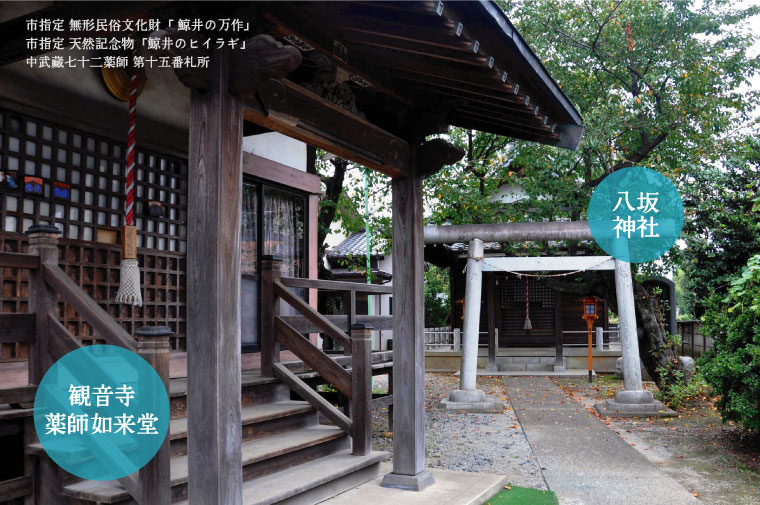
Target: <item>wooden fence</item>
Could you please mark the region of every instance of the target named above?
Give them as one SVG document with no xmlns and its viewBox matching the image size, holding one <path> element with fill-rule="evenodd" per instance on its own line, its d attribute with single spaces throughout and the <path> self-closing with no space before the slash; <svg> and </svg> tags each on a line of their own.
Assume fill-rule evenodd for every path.
<svg viewBox="0 0 760 505">
<path fill-rule="evenodd" d="M 691 320 L 687 321 L 677 321 L 678 334 L 681 336 L 681 355 L 690 356 L 696 359 L 705 353 L 708 349 L 712 349 L 714 345 L 713 339 L 702 335 L 700 331 L 701 326 L 701 322 L 697 320 Z"/>
<path fill-rule="evenodd" d="M 461 347 L 461 330 L 456 327 L 453 331 L 449 325 L 444 327 L 439 327 L 425 328 L 425 333 L 424 333 L 426 349 L 449 349 L 458 351 Z"/>
</svg>

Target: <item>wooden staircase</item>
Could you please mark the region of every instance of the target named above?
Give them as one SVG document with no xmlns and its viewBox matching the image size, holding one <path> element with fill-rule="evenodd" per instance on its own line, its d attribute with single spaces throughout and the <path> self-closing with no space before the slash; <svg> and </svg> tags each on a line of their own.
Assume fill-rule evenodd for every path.
<svg viewBox="0 0 760 505">
<path fill-rule="evenodd" d="M 351 454 L 349 437 L 338 427 L 320 423 L 317 411 L 306 401 L 292 400 L 290 388 L 277 379 L 244 372 L 242 386 L 242 443 L 243 501 L 244 505 L 261 505 L 283 503 L 315 503 L 367 481 L 378 475 L 380 463 L 388 458 L 387 453 L 372 452 L 365 456 L 356 456 Z M 174 379 L 171 384 L 171 406 L 172 418 L 170 429 L 172 503 L 186 504 L 188 485 L 186 390 L 184 379 Z M 62 493 L 68 503 L 79 505 L 92 504 L 136 504 L 126 489 L 117 481 L 79 481 L 63 487 Z"/>
<path fill-rule="evenodd" d="M 24 458 L 23 472 L 0 482 L 0 503 L 43 505 L 129 504 L 138 505 L 164 505 L 168 503 L 188 503 L 188 391 L 186 379 L 169 379 L 169 345 L 155 346 L 169 335 L 143 333 L 137 342 L 58 267 L 57 230 L 47 226 L 30 230 L 30 254 L 0 253 L 0 267 L 30 270 L 29 314 L 9 314 L 0 319 L 0 341 L 31 343 L 28 386 L 0 389 L 0 434 L 12 427 L 27 442 L 16 450 Z M 262 296 L 267 300 L 262 311 L 271 331 L 262 333 L 262 371 L 243 372 L 241 384 L 241 438 L 243 498 L 244 505 L 287 504 L 314 504 L 374 478 L 389 454 L 371 450 L 372 373 L 374 368 L 369 323 L 388 325 L 389 316 L 363 316 L 364 322 L 356 325 L 355 300 L 357 291 L 388 293 L 390 288 L 341 282 L 280 278 L 278 260 L 265 261 Z M 35 438 L 31 407 L 41 377 L 56 359 L 82 345 L 58 320 L 56 316 L 59 298 L 73 306 L 105 342 L 135 351 L 148 361 L 169 385 L 171 419 L 168 447 L 160 451 L 139 473 L 114 481 L 92 481 L 76 478 L 55 465 Z M 350 313 L 333 319 L 322 316 L 291 291 L 291 287 L 335 290 L 349 292 Z M 352 355 L 332 358 L 311 344 L 302 334 L 318 331 L 330 335 Z M 350 415 L 339 410 L 313 389 L 314 379 L 332 384 L 349 401 Z M 283 317 L 265 307 L 275 308 L 280 298 L 296 309 L 302 315 Z M 288 364 L 279 362 L 279 345 L 285 345 L 303 361 Z M 170 494 L 169 500 L 151 498 L 169 489 L 149 482 L 165 482 L 169 474 Z M 93 457 L 87 451 L 80 457 Z M 160 352 L 143 351 L 162 348 Z"/>
</svg>

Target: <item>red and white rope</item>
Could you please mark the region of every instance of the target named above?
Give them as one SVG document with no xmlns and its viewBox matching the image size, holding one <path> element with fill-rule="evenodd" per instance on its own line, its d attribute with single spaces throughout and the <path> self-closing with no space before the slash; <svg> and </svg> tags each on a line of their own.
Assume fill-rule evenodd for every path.
<svg viewBox="0 0 760 505">
<path fill-rule="evenodd" d="M 125 204 L 125 225 L 130 226 L 134 226 L 134 210 L 135 174 L 134 170 L 135 164 L 136 124 L 137 85 L 138 79 L 137 70 L 133 67 L 130 83 L 129 98 L 128 133 L 126 155 L 126 180 L 125 191 L 126 195 Z M 135 41 L 135 48 L 133 52 L 133 66 L 134 64 L 134 57 L 137 53 L 137 45 Z"/>
<path fill-rule="evenodd" d="M 525 296 L 526 300 L 526 319 L 529 319 L 529 280 L 530 279 L 526 278 L 526 292 Z"/>
</svg>

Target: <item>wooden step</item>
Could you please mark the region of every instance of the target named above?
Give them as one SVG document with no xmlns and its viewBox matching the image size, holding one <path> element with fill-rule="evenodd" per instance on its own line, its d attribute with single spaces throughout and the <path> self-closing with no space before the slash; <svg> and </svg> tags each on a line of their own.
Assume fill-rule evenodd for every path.
<svg viewBox="0 0 760 505">
<path fill-rule="evenodd" d="M 336 427 L 315 425 L 311 427 L 283 433 L 249 441 L 242 444 L 243 479 L 259 478 L 285 468 L 290 468 L 304 461 L 313 461 L 345 449 L 348 445 L 348 439 L 344 433 Z M 84 504 L 97 503 L 125 505 L 134 503 L 124 488 L 117 481 L 83 481 L 63 487 L 63 495 Z M 188 465 L 187 455 L 171 458 L 171 469 L 172 501 L 178 501 L 187 499 Z"/>
<path fill-rule="evenodd" d="M 373 452 L 366 456 L 353 456 L 348 448 L 325 457 L 265 476 L 243 482 L 243 505 L 271 505 L 276 504 L 301 505 L 312 505 L 353 488 L 371 480 L 379 475 L 380 463 L 387 460 L 389 456 L 387 452 Z M 176 505 L 189 505 L 187 499 L 176 503 Z"/>
<path fill-rule="evenodd" d="M 243 505 L 269 505 L 273 504 L 306 505 L 314 504 L 371 480 L 379 475 L 380 463 L 387 460 L 389 456 L 387 452 L 373 452 L 366 456 L 355 456 L 347 449 L 322 458 L 277 472 L 262 478 L 253 479 L 243 483 Z M 180 504 L 187 505 L 185 501 Z"/>
<path fill-rule="evenodd" d="M 243 406 L 268 403 L 290 399 L 290 390 L 276 378 L 262 377 L 258 371 L 243 371 L 241 378 L 241 402 Z M 169 391 L 171 414 L 172 420 L 187 416 L 187 378 L 171 378 Z"/>
<path fill-rule="evenodd" d="M 298 429 L 317 424 L 318 420 L 317 412 L 306 402 L 300 401 L 283 400 L 277 402 L 255 405 L 248 405 L 241 408 L 242 429 L 242 442 Z M 171 457 L 186 455 L 187 451 L 187 417 L 172 419 L 170 425 Z"/>
</svg>

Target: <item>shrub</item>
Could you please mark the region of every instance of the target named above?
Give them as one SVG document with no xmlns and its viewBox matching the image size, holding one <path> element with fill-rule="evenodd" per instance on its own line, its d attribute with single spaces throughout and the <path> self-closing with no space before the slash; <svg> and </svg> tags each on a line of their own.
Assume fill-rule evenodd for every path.
<svg viewBox="0 0 760 505">
<path fill-rule="evenodd" d="M 724 422 L 730 420 L 740 423 L 745 429 L 760 430 L 760 255 L 754 255 L 748 262 L 742 273 L 732 280 L 726 297 L 713 296 L 709 301 L 703 320 L 702 330 L 704 334 L 714 339 L 714 349 L 705 354 L 700 361 L 701 370 L 708 383 L 713 386 L 715 393 L 720 395 L 717 405 Z"/>
</svg>

